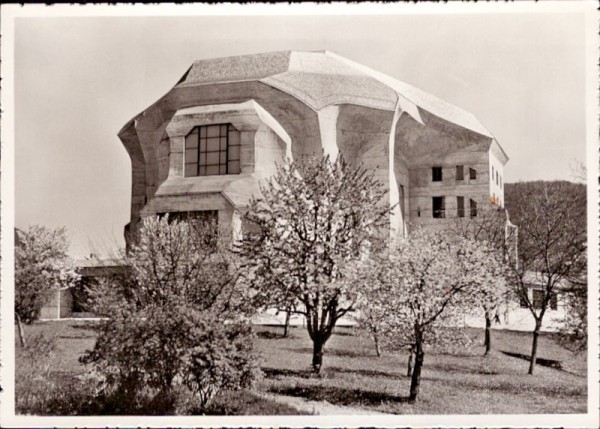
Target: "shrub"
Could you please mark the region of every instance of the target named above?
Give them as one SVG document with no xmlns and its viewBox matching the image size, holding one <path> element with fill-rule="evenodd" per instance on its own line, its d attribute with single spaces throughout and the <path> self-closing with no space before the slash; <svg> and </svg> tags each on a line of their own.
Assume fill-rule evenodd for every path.
<svg viewBox="0 0 600 429">
<path fill-rule="evenodd" d="M 117 395 L 127 402 L 126 407 L 135 408 L 145 400 L 142 395 L 177 397 L 177 391 L 187 390 L 200 409 L 204 408 L 221 389 L 235 390 L 251 387 L 259 373 L 254 352 L 250 326 L 242 323 L 225 323 L 210 318 L 209 314 L 201 312 L 189 306 L 180 305 L 172 307 L 150 307 L 130 313 L 123 309 L 109 321 L 103 324 L 101 333 L 93 350 L 87 352 L 81 362 L 94 364 L 93 370 L 100 374 L 100 392 L 105 396 Z"/>
</svg>

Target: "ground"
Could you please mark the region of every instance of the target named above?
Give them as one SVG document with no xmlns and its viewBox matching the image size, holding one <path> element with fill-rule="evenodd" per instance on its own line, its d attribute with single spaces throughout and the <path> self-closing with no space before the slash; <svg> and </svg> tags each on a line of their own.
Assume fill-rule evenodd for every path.
<svg viewBox="0 0 600 429">
<path fill-rule="evenodd" d="M 534 375 L 527 375 L 528 361 L 505 353 L 528 355 L 532 334 L 508 331 L 493 331 L 494 351 L 487 357 L 482 357 L 483 347 L 478 345 L 469 350 L 442 353 L 431 350 L 426 354 L 419 399 L 414 405 L 406 402 L 410 381 L 406 374 L 407 355 L 401 352 L 385 354 L 377 358 L 371 340 L 352 328 L 338 328 L 327 344 L 322 377 L 318 378 L 310 375 L 311 343 L 304 328 L 292 327 L 289 338 L 281 338 L 282 329 L 278 327 L 257 327 L 257 345 L 262 357 L 261 364 L 264 376 L 253 392 L 225 392 L 215 400 L 212 412 L 216 414 L 343 414 L 362 413 L 433 414 L 457 414 L 586 413 L 587 403 L 586 354 L 574 355 L 554 342 L 550 335 L 542 335 L 538 353 L 541 358 L 561 365 L 561 369 L 538 365 Z M 36 364 L 47 363 L 48 372 L 56 379 L 69 381 L 86 371 L 78 360 L 85 350 L 93 347 L 96 335 L 93 322 L 73 321 L 52 321 L 26 326 L 29 337 L 39 334 L 57 339 L 56 353 L 51 362 L 36 356 Z M 19 396 L 19 385 L 31 371 L 31 361 L 17 344 L 17 387 Z M 483 338 L 483 331 L 472 330 L 472 334 Z M 27 412 L 26 400 L 20 411 Z"/>
</svg>

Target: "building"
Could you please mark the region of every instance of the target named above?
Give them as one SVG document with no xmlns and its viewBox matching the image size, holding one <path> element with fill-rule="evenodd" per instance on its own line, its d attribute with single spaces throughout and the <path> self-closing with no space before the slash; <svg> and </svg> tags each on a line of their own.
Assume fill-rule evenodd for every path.
<svg viewBox="0 0 600 429">
<path fill-rule="evenodd" d="M 251 196 L 259 193 L 259 183 L 275 172 L 276 164 L 287 157 L 297 159 L 310 154 L 343 155 L 346 160 L 376 170 L 376 176 L 389 191 L 389 204 L 398 204 L 389 219 L 390 233 L 404 235 L 413 224 L 445 230 L 456 217 L 475 217 L 494 206 L 503 207 L 503 169 L 508 157 L 491 133 L 471 114 L 419 89 L 330 52 L 285 51 L 196 61 L 170 91 L 125 125 L 118 134 L 132 161 L 132 193 L 130 222 L 126 228 L 126 240 L 133 238 L 143 217 L 172 213 L 178 216 L 198 216 L 216 220 L 220 234 L 243 234 L 242 217 Z"/>
</svg>

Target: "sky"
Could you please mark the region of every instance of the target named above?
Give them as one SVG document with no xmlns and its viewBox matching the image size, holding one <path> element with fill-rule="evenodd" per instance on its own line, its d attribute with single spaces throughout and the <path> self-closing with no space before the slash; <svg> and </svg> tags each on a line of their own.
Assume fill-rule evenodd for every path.
<svg viewBox="0 0 600 429">
<path fill-rule="evenodd" d="M 26 229 L 28 225 L 66 226 L 71 242 L 71 254 L 80 258 L 93 252 L 102 256 L 123 245 L 123 227 L 129 220 L 131 188 L 131 162 L 117 135 L 123 125 L 171 89 L 194 60 L 281 50 L 328 50 L 418 87 L 475 114 L 498 141 L 510 158 L 504 172 L 506 183 L 529 180 L 573 180 L 572 165 L 586 162 L 585 57 L 584 16 L 580 13 L 543 13 L 443 14 L 430 14 L 329 15 L 221 16 L 24 17 L 15 19 L 14 48 L 14 151 L 15 226 Z"/>
</svg>

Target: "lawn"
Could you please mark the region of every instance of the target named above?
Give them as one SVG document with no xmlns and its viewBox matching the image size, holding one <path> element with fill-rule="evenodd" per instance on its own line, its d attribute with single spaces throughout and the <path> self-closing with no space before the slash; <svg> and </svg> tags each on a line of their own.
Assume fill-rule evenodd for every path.
<svg viewBox="0 0 600 429">
<path fill-rule="evenodd" d="M 531 334 L 507 331 L 493 331 L 494 350 L 489 357 L 482 357 L 483 346 L 454 353 L 437 353 L 430 351 L 426 354 L 419 399 L 414 405 L 406 402 L 410 381 L 406 374 L 407 355 L 400 353 L 390 353 L 378 358 L 375 354 L 371 341 L 351 328 L 338 328 L 326 346 L 322 376 L 318 378 L 310 375 L 311 343 L 305 330 L 300 327 L 291 328 L 290 338 L 281 338 L 282 329 L 273 327 L 256 327 L 258 348 L 261 353 L 261 367 L 265 375 L 254 392 L 225 392 L 216 398 L 210 412 L 216 414 L 300 414 L 298 410 L 281 402 L 287 397 L 298 397 L 313 401 L 326 401 L 330 404 L 386 413 L 408 414 L 569 413 L 585 413 L 587 408 L 586 361 L 584 354 L 574 355 L 557 345 L 548 334 L 540 338 L 538 357 L 560 361 L 563 370 L 538 365 L 534 375 L 527 375 L 528 361 L 501 353 L 529 354 Z M 93 346 L 95 339 L 94 322 L 77 321 L 42 322 L 26 327 L 28 336 L 39 334 L 56 338 L 56 353 L 51 361 L 44 357 L 35 360 L 47 363 L 53 378 L 62 382 L 71 382 L 86 371 L 78 360 L 85 350 Z M 31 361 L 17 344 L 17 383 L 27 375 Z M 260 392 L 280 398 L 277 402 L 260 396 Z M 473 330 L 473 334 L 482 336 L 482 332 Z"/>
</svg>

